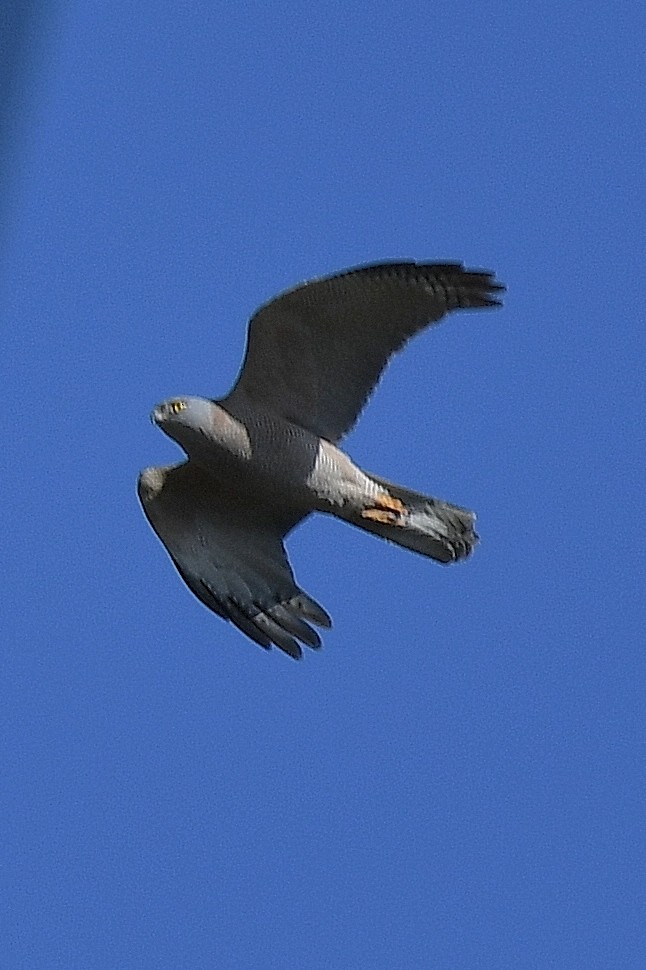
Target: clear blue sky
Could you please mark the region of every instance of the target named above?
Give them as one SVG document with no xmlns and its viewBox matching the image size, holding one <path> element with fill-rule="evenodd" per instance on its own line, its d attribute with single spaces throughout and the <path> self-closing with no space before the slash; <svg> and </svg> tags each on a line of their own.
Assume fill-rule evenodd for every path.
<svg viewBox="0 0 646 970">
<path fill-rule="evenodd" d="M 2 375 L 2 842 L 0 934 L 3 970 L 102 970 L 106 968 L 307 970 L 640 969 L 646 966 L 644 483 L 644 169 L 646 157 L 642 4 L 305 3 L 109 2 L 34 6 L 4 75 L 11 87 L 2 121 L 1 361 Z M 482 544 L 470 562 L 446 569 L 323 517 L 308 521 L 289 541 L 297 579 L 334 617 L 323 651 L 296 664 L 275 650 L 266 654 L 202 607 L 183 586 L 135 501 L 138 469 L 180 457 L 176 447 L 148 422 L 152 404 L 175 393 L 223 394 L 238 373 L 249 312 L 278 291 L 302 279 L 381 258 L 456 260 L 493 269 L 510 287 L 503 312 L 456 316 L 414 342 L 391 367 L 347 447 L 357 461 L 380 474 L 478 510 Z"/>
</svg>

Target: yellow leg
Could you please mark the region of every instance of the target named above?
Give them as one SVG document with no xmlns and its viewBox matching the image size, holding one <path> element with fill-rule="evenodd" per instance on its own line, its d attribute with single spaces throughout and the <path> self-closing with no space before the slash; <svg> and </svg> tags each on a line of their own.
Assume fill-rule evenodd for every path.
<svg viewBox="0 0 646 970">
<path fill-rule="evenodd" d="M 361 516 L 370 520 L 391 525 L 403 525 L 403 520 L 407 512 L 406 506 L 398 499 L 385 492 L 376 496 L 374 500 L 374 505 L 361 511 Z"/>
</svg>

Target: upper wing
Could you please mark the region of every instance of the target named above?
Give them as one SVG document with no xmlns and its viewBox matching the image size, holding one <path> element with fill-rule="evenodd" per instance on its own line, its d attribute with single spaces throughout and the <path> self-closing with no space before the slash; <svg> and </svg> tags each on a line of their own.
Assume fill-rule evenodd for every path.
<svg viewBox="0 0 646 970">
<path fill-rule="evenodd" d="M 267 649 L 272 643 L 296 659 L 303 655 L 297 640 L 313 648 L 320 647 L 320 638 L 305 620 L 327 628 L 332 624 L 324 610 L 295 584 L 282 541 L 284 536 L 303 516 L 298 514 L 242 505 L 238 497 L 221 489 L 204 471 L 190 462 L 175 466 L 146 469 L 139 477 L 138 494 L 147 518 L 165 546 L 185 582 L 202 603 L 219 615 L 231 621 L 244 633 Z"/>
<path fill-rule="evenodd" d="M 487 270 L 466 270 L 461 264 L 418 264 L 410 262 L 369 265 L 308 282 L 282 294 L 259 309 L 250 321 L 245 359 L 237 383 L 226 400 L 235 406 L 236 398 L 243 397 L 331 441 L 337 441 L 352 427 L 389 358 L 414 334 L 452 310 L 498 306 L 497 294 L 504 289 Z"/>
</svg>

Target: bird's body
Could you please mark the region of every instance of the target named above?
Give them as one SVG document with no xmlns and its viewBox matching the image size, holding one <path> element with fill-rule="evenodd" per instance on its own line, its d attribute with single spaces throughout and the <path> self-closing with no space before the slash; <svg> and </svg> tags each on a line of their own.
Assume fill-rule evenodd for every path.
<svg viewBox="0 0 646 970">
<path fill-rule="evenodd" d="M 231 411 L 219 403 L 184 396 L 186 406 L 199 412 L 200 431 L 160 414 L 157 422 L 221 488 L 232 488 L 257 504 L 261 497 L 273 507 L 282 504 L 312 512 L 337 511 L 349 505 L 358 507 L 362 500 L 369 501 L 380 489 L 338 446 L 281 417 L 258 409 L 243 402 Z"/>
<path fill-rule="evenodd" d="M 466 557 L 477 541 L 473 513 L 386 481 L 357 467 L 337 443 L 352 425 L 390 356 L 413 334 L 451 309 L 494 306 L 499 287 L 488 273 L 467 271 L 457 264 L 408 264 L 367 266 L 295 288 L 260 309 L 252 321 L 245 363 L 233 391 L 222 401 L 191 397 L 173 399 L 155 408 L 152 419 L 183 448 L 190 460 L 178 466 L 146 469 L 139 478 L 139 494 L 145 511 L 190 589 L 213 611 L 228 619 L 264 647 L 274 644 L 296 658 L 302 654 L 297 640 L 315 648 L 321 641 L 306 621 L 329 626 L 329 616 L 295 584 L 283 545 L 284 536 L 312 511 L 332 514 L 365 530 L 444 563 Z"/>
</svg>

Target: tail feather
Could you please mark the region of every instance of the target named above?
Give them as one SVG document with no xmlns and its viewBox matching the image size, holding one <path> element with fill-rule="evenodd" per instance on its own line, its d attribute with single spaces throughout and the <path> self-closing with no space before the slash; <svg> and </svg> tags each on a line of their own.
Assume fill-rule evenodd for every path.
<svg viewBox="0 0 646 970">
<path fill-rule="evenodd" d="M 389 482 L 371 474 L 371 478 L 404 504 L 406 511 L 400 522 L 393 524 L 377 521 L 354 514 L 349 521 L 366 531 L 442 563 L 446 564 L 465 558 L 471 553 L 478 541 L 478 537 L 474 529 L 476 514 L 468 510 Z"/>
</svg>

